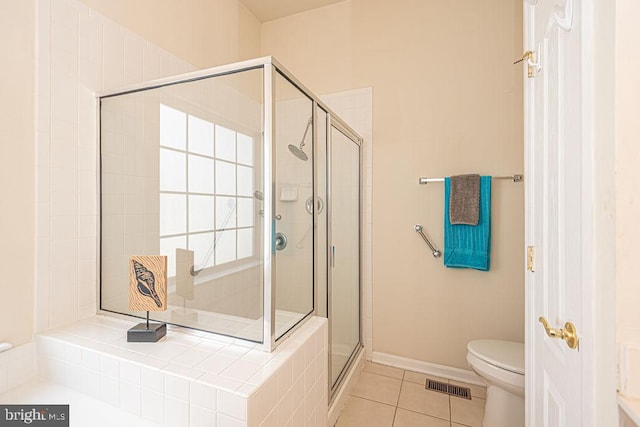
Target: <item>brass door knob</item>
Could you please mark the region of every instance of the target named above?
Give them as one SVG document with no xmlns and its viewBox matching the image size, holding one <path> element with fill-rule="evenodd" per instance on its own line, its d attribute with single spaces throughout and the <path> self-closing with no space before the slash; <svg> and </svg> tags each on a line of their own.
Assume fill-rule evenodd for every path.
<svg viewBox="0 0 640 427">
<path fill-rule="evenodd" d="M 549 337 L 563 339 L 567 344 L 569 348 L 574 349 L 578 348 L 579 343 L 579 339 L 577 335 L 575 325 L 571 322 L 566 322 L 563 328 L 551 328 L 548 323 L 545 317 L 540 317 L 539 320 L 544 327 L 546 333 Z"/>
</svg>

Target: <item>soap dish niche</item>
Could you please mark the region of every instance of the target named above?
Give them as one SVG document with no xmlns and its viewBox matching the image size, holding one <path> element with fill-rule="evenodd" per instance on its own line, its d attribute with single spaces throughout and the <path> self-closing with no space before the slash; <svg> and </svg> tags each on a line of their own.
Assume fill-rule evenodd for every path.
<svg viewBox="0 0 640 427">
<path fill-rule="evenodd" d="M 293 202 L 298 200 L 298 189 L 295 187 L 282 187 L 280 193 L 280 201 L 287 202 Z"/>
</svg>

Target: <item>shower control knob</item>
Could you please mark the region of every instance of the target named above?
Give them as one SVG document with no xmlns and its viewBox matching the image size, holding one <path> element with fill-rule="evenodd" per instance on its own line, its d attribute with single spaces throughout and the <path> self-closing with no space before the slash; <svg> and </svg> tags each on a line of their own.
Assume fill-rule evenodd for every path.
<svg viewBox="0 0 640 427">
<path fill-rule="evenodd" d="M 286 235 L 280 232 L 279 232 L 275 234 L 275 249 L 278 250 L 282 250 L 286 248 L 287 244 L 287 239 Z"/>
</svg>

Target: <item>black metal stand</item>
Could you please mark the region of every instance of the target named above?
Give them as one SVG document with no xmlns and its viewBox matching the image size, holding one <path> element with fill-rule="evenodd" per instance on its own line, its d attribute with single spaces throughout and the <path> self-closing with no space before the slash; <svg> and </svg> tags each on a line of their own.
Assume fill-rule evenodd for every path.
<svg viewBox="0 0 640 427">
<path fill-rule="evenodd" d="M 146 323 L 140 323 L 127 331 L 127 342 L 156 342 L 166 335 L 166 323 L 149 323 L 149 310 L 146 313 Z"/>
</svg>

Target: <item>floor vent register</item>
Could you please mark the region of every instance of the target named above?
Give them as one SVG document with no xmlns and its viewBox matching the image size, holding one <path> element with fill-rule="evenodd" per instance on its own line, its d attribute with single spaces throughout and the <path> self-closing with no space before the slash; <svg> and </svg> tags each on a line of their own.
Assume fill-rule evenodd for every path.
<svg viewBox="0 0 640 427">
<path fill-rule="evenodd" d="M 426 389 L 466 399 L 471 400 L 470 388 L 462 387 L 428 379 L 427 378 L 425 386 Z"/>
</svg>

